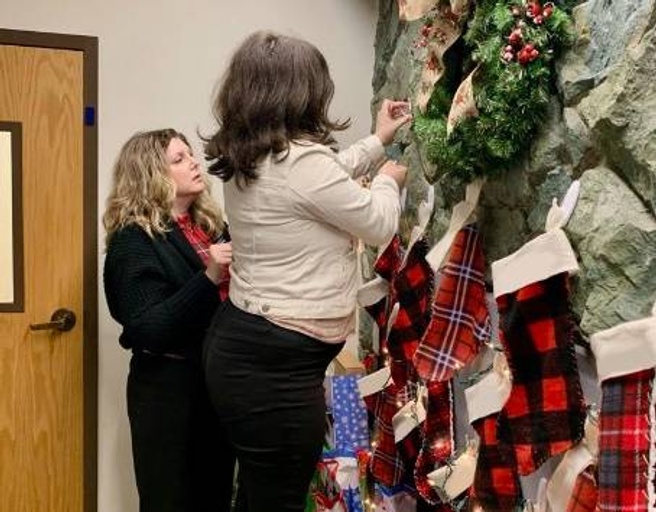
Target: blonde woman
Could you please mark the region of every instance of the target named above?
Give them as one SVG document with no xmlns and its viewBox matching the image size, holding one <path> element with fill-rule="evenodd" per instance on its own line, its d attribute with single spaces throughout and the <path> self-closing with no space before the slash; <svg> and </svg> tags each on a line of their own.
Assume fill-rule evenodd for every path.
<svg viewBox="0 0 656 512">
<path fill-rule="evenodd" d="M 230 507 L 234 455 L 222 438 L 221 430 L 206 393 L 200 361 L 202 339 L 220 299 L 221 283 L 226 281 L 232 252 L 220 210 L 211 198 L 205 176 L 184 135 L 172 129 L 136 133 L 124 144 L 114 166 L 112 186 L 103 220 L 107 235 L 107 253 L 104 268 L 105 293 L 111 315 L 122 327 L 119 343 L 132 351 L 127 387 L 127 401 L 132 440 L 133 458 L 141 512 L 228 512 Z"/>
</svg>

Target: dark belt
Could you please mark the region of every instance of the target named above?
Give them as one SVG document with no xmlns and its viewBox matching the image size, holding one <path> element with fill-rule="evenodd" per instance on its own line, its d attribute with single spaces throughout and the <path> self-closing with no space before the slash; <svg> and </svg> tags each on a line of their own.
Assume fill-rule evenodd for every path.
<svg viewBox="0 0 656 512">
<path fill-rule="evenodd" d="M 180 360 L 185 360 L 188 358 L 187 357 L 179 354 L 171 353 L 159 353 L 153 352 L 145 349 L 141 349 L 140 353 L 145 354 L 149 356 L 156 356 L 163 357 L 171 359 Z"/>
</svg>

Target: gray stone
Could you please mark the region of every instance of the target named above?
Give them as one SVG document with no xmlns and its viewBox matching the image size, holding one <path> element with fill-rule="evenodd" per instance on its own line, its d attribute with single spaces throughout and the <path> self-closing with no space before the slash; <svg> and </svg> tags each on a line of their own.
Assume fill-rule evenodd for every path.
<svg viewBox="0 0 656 512">
<path fill-rule="evenodd" d="M 538 185 L 544 180 L 547 173 L 553 169 L 559 167 L 569 160 L 569 156 L 566 143 L 566 135 L 563 124 L 562 117 L 562 107 L 555 97 L 553 102 L 549 105 L 546 118 L 544 122 L 539 128 L 537 135 L 531 146 L 528 162 L 528 166 L 526 170 L 530 183 L 534 185 Z"/>
<path fill-rule="evenodd" d="M 656 29 L 651 29 L 639 43 L 626 52 L 625 60 L 608 77 L 605 82 L 595 89 L 579 105 L 578 110 L 585 122 L 591 129 L 593 137 L 599 150 L 606 158 L 610 167 L 623 176 L 632 188 L 649 207 L 652 212 L 656 212 L 656 84 L 654 78 L 656 74 Z"/>
<path fill-rule="evenodd" d="M 620 1 L 602 0 L 589 0 L 584 7 L 588 22 L 590 42 L 586 52 L 586 65 L 598 82 L 603 79 L 610 70 L 622 60 L 626 48 L 642 36 L 649 23 L 649 16 L 654 8 L 653 0 L 624 0 Z"/>
<path fill-rule="evenodd" d="M 544 230 L 548 211 L 551 208 L 553 199 L 557 199 L 559 205 L 572 182 L 570 175 L 562 168 L 557 168 L 548 173 L 544 181 L 537 190 L 534 205 L 528 216 L 527 222 L 530 232 L 537 233 Z"/>
<path fill-rule="evenodd" d="M 590 131 L 579 115 L 576 109 L 572 108 L 565 108 L 563 111 L 563 120 L 565 132 L 565 137 L 569 163 L 575 173 L 580 172 L 587 168 L 593 167 L 599 162 L 600 158 L 599 153 L 595 150 Z"/>
<path fill-rule="evenodd" d="M 587 171 L 582 175 L 580 197 L 572 218 L 566 228 L 573 246 L 579 256 L 581 268 L 573 298 L 575 309 L 580 316 L 582 329 L 589 334 L 611 327 L 620 323 L 646 317 L 656 299 L 656 220 L 640 200 L 617 175 L 607 168 L 598 167 Z"/>
</svg>

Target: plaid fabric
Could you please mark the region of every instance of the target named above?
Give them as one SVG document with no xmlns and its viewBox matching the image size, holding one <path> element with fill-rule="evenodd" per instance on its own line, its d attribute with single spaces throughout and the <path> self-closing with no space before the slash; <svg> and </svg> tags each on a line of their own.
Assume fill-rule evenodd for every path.
<svg viewBox="0 0 656 512">
<path fill-rule="evenodd" d="M 650 443 L 650 399 L 655 371 L 650 369 L 617 378 L 605 380 L 602 384 L 602 400 L 599 424 L 599 508 L 600 512 L 611 511 L 626 511 L 637 512 L 651 510 L 647 498 Z"/>
<path fill-rule="evenodd" d="M 594 475 L 594 468 L 591 466 L 577 477 L 574 487 L 565 512 L 596 512 L 598 499 L 598 490 Z"/>
<path fill-rule="evenodd" d="M 489 314 L 485 298 L 485 285 L 484 281 L 485 263 L 478 231 L 475 225 L 469 225 L 458 231 L 447 262 L 441 271 L 439 284 L 432 306 L 432 317 L 415 353 L 413 361 L 419 375 L 426 380 L 447 380 L 453 377 L 455 371 L 470 362 L 478 352 L 482 344 L 489 340 L 491 330 Z"/>
<path fill-rule="evenodd" d="M 497 298 L 501 329 L 500 336 L 513 377 L 513 383 L 510 396 L 499 416 L 498 441 L 512 446 L 520 475 L 529 475 L 550 457 L 566 451 L 583 438 L 586 413 L 571 333 L 567 273 L 561 273 L 542 281 L 530 284 L 513 293 L 506 294 Z"/>
<path fill-rule="evenodd" d="M 453 404 L 452 387 L 450 381 L 434 381 L 428 383 L 428 394 L 427 417 L 423 425 L 423 445 L 415 465 L 414 473 L 416 488 L 421 498 L 430 504 L 435 505 L 443 504 L 441 499 L 428 480 L 427 475 L 449 459 L 453 454 L 453 428 Z"/>
<path fill-rule="evenodd" d="M 422 444 L 421 432 L 419 427 L 417 427 L 404 438 L 404 439 L 397 443 L 397 447 L 402 458 L 406 468 L 413 467 L 420 452 Z"/>
<path fill-rule="evenodd" d="M 405 360 L 401 359 L 389 358 L 389 365 L 392 379 L 399 388 L 400 390 L 397 398 L 397 402 L 404 404 L 410 400 L 415 398 L 416 394 L 414 385 L 417 381 L 416 373 L 412 364 Z"/>
<path fill-rule="evenodd" d="M 372 449 L 372 454 L 369 465 L 373 477 L 380 483 L 387 486 L 393 486 L 401 483 L 405 473 L 405 468 L 400 454 L 395 443 L 392 419 L 400 407 L 396 404 L 399 388 L 392 382 L 382 390 L 376 393 L 363 397 L 365 404 L 374 417 L 374 423 Z"/>
<path fill-rule="evenodd" d="M 394 275 L 397 273 L 402 261 L 401 241 L 399 236 L 395 235 L 383 252 L 377 259 L 374 265 L 374 271 L 380 276 L 390 282 L 392 281 Z M 387 347 L 386 332 L 387 334 L 387 325 L 391 307 L 393 303 L 391 297 L 385 297 L 378 302 L 370 306 L 364 308 L 372 318 L 378 327 L 379 333 L 380 346 L 386 351 Z"/>
<path fill-rule="evenodd" d="M 404 264 L 392 278 L 392 288 L 393 300 L 399 303 L 399 310 L 395 321 L 390 331 L 388 342 L 388 350 L 394 360 L 411 361 L 421 338 L 430 320 L 430 302 L 434 277 L 433 271 L 425 258 L 429 248 L 426 239 L 422 238 L 414 243 L 409 252 Z"/>
<path fill-rule="evenodd" d="M 383 352 L 388 352 L 390 357 L 390 365 L 394 381 L 400 387 L 416 380 L 410 362 L 420 339 L 428 323 L 431 291 L 434 275 L 425 258 L 429 248 L 426 239 L 421 239 L 414 243 L 403 263 L 401 254 L 400 239 L 396 236 L 376 262 L 375 268 L 381 277 L 391 281 L 390 296 L 366 308 L 378 326 Z M 398 302 L 399 308 L 398 313 L 389 333 L 389 339 L 385 339 L 391 306 Z"/>
<path fill-rule="evenodd" d="M 227 233 L 227 228 L 221 235 L 217 241 L 213 242 L 205 231 L 199 226 L 192 222 L 190 214 L 184 214 L 176 219 L 176 222 L 190 244 L 194 249 L 204 264 L 207 265 L 209 257 L 209 246 L 213 243 L 222 243 L 230 241 L 230 237 Z M 229 292 L 229 273 L 226 272 L 219 284 L 219 296 L 222 301 L 228 300 Z"/>
<path fill-rule="evenodd" d="M 377 259 L 374 265 L 374 269 L 376 273 L 389 282 L 391 282 L 394 276 L 400 267 L 402 262 L 403 257 L 402 253 L 401 242 L 399 235 L 395 235 L 383 252 Z"/>
<path fill-rule="evenodd" d="M 507 512 L 515 512 L 522 502 L 522 495 L 518 473 L 513 463 L 513 459 L 509 447 L 497 444 L 497 413 L 474 421 L 472 425 L 479 437 L 479 451 L 474 481 L 469 493 L 471 500 L 479 505 L 484 511 Z"/>
</svg>

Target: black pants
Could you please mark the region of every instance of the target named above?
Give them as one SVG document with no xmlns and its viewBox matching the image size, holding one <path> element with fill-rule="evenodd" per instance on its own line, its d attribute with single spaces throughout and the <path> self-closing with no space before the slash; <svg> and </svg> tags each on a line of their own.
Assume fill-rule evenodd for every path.
<svg viewBox="0 0 656 512">
<path fill-rule="evenodd" d="M 217 417 L 208 398 L 200 363 L 139 353 L 132 356 L 127 388 L 128 411 L 131 429 L 133 456 L 141 512 L 228 512 L 230 508 L 235 457 L 220 428 Z"/>
<path fill-rule="evenodd" d="M 235 449 L 239 463 L 240 479 L 245 492 L 248 512 L 303 512 L 309 484 L 321 452 L 324 435 L 325 416 L 324 375 L 327 366 L 344 344 L 327 344 L 302 334 L 279 327 L 259 316 L 246 313 L 227 302 L 218 307 L 204 347 L 204 365 L 210 396 L 226 430 L 227 436 Z"/>
</svg>

